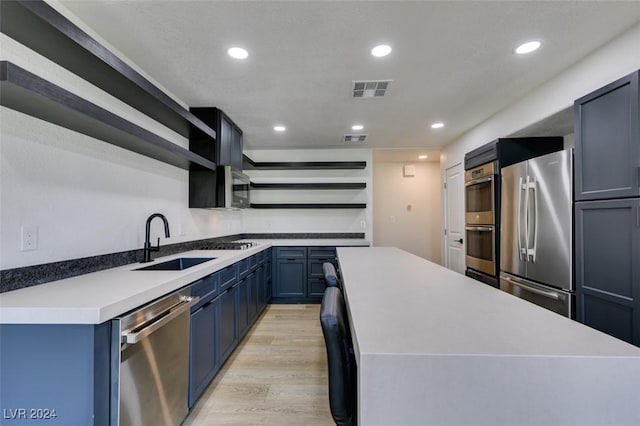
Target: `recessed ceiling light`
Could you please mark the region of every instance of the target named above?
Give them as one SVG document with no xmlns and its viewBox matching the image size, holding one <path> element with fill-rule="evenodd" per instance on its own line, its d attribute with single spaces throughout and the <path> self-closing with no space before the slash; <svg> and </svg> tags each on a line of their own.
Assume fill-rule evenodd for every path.
<svg viewBox="0 0 640 426">
<path fill-rule="evenodd" d="M 277 132 L 284 132 L 286 129 L 286 127 L 281 125 L 277 125 L 273 127 L 273 130 Z"/>
<path fill-rule="evenodd" d="M 227 53 L 232 57 L 236 59 L 245 59 L 249 56 L 248 51 L 242 48 L 238 47 L 233 47 L 228 49 Z"/>
<path fill-rule="evenodd" d="M 356 131 L 363 130 L 364 126 L 359 124 L 358 124 L 351 126 L 352 130 Z"/>
<path fill-rule="evenodd" d="M 436 122 L 436 123 L 431 124 L 431 128 L 433 129 L 437 129 L 442 128 L 444 127 L 444 123 L 440 122 Z"/>
<path fill-rule="evenodd" d="M 427 159 L 429 157 L 426 155 L 420 155 L 419 154 L 418 159 L 423 160 L 423 159 Z"/>
<path fill-rule="evenodd" d="M 391 53 L 392 49 L 389 45 L 382 44 L 382 45 L 375 46 L 371 51 L 371 54 L 376 57 L 382 57 L 386 56 Z"/>
<path fill-rule="evenodd" d="M 515 53 L 518 54 L 525 54 L 530 53 L 536 50 L 541 46 L 541 42 L 539 41 L 531 41 L 523 44 L 522 44 L 515 49 Z"/>
</svg>

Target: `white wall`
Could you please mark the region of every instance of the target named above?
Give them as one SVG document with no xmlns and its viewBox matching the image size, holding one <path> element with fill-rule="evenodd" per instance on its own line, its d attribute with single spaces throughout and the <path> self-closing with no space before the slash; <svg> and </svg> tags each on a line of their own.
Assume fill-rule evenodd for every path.
<svg viewBox="0 0 640 426">
<path fill-rule="evenodd" d="M 581 60 L 565 71 L 538 88 L 520 100 L 469 131 L 443 149 L 441 157 L 441 171 L 463 161 L 465 153 L 497 138 L 506 136 L 548 117 L 573 105 L 574 100 L 588 93 L 640 68 L 640 23 L 627 32 Z"/>
<path fill-rule="evenodd" d="M 442 182 L 447 168 L 464 163 L 464 154 L 497 138 L 512 134 L 572 106 L 575 100 L 603 86 L 640 68 L 640 23 L 614 40 L 595 51 L 509 107 L 499 112 L 466 133 L 443 149 L 440 160 Z M 573 146 L 574 140 L 573 134 L 565 135 L 565 147 Z M 442 253 L 446 249 L 442 244 Z"/>
<path fill-rule="evenodd" d="M 242 213 L 236 212 L 188 209 L 188 172 L 3 107 L 0 111 L 0 269 L 5 269 L 141 248 L 143 244 L 145 219 L 152 213 L 159 212 L 168 216 L 172 238 L 165 240 L 160 221 L 153 222 L 152 237 L 162 236 L 161 244 L 193 240 L 242 232 Z M 181 146 L 188 147 L 188 140 L 4 35 L 0 34 L 1 60 L 8 60 Z M 23 225 L 37 227 L 38 249 L 33 251 L 20 251 L 20 229 Z"/>
<path fill-rule="evenodd" d="M 251 191 L 251 203 L 367 203 L 367 209 L 288 209 L 266 210 L 250 209 L 243 212 L 244 231 L 248 233 L 313 232 L 364 232 L 366 238 L 371 239 L 372 197 L 371 193 L 372 153 L 370 149 L 318 150 L 245 150 L 246 154 L 254 161 L 367 161 L 366 169 L 344 170 L 245 170 L 253 182 L 262 183 L 302 183 L 325 182 L 365 182 L 368 188 L 357 190 L 269 190 Z"/>
<path fill-rule="evenodd" d="M 375 162 L 373 174 L 374 202 L 373 210 L 374 246 L 395 246 L 436 263 L 441 263 L 441 229 L 440 164 L 435 162 L 418 163 Z M 403 177 L 403 164 L 415 165 L 415 177 Z"/>
</svg>

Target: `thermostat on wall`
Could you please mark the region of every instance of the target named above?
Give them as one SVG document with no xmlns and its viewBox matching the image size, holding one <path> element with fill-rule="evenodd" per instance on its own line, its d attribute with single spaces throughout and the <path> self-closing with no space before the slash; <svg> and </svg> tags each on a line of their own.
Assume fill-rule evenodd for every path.
<svg viewBox="0 0 640 426">
<path fill-rule="evenodd" d="M 406 177 L 414 177 L 415 175 L 415 165 L 404 165 L 403 168 L 403 176 Z"/>
</svg>

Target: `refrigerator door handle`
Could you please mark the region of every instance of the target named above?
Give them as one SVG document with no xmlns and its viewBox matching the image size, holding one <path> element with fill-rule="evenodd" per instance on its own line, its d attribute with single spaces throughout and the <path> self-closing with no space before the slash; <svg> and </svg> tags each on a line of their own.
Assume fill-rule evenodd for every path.
<svg viewBox="0 0 640 426">
<path fill-rule="evenodd" d="M 527 255 L 522 243 L 522 226 L 521 222 L 522 212 L 522 193 L 524 188 L 523 181 L 522 177 L 519 177 L 518 189 L 518 197 L 517 224 L 517 228 L 518 258 L 520 261 L 523 260 L 523 254 Z"/>
<path fill-rule="evenodd" d="M 527 244 L 527 260 L 529 260 L 529 256 L 532 262 L 536 262 L 536 256 L 538 233 L 538 219 L 539 215 L 538 210 L 538 191 L 537 184 L 533 178 L 531 178 L 527 185 L 533 196 L 533 215 L 529 214 L 529 218 L 534 220 L 530 220 L 528 224 L 532 223 L 533 229 L 533 244 L 531 247 L 528 240 Z M 529 208 L 531 207 L 531 203 L 529 203 Z"/>
<path fill-rule="evenodd" d="M 548 291 L 537 288 L 526 284 L 522 282 L 509 277 L 502 276 L 501 278 L 506 280 L 513 284 L 533 293 L 555 300 L 562 300 L 560 293 L 553 291 Z"/>
</svg>

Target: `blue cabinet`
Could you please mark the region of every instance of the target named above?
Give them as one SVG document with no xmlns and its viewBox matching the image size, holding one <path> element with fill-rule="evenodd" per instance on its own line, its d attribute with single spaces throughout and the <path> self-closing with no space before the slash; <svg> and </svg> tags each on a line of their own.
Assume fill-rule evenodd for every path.
<svg viewBox="0 0 640 426">
<path fill-rule="evenodd" d="M 626 341 L 640 347 L 640 198 L 594 201 L 576 203 L 575 209 L 576 251 L 576 264 L 577 320 L 587 325 Z"/>
<path fill-rule="evenodd" d="M 192 407 L 213 378 L 219 366 L 219 357 L 217 352 L 218 330 L 217 326 L 219 313 L 219 297 L 211 300 L 191 314 L 190 345 L 189 390 L 189 407 Z"/>
<path fill-rule="evenodd" d="M 224 362 L 232 352 L 238 340 L 237 323 L 236 319 L 237 315 L 236 304 L 236 297 L 237 285 L 229 289 L 220 295 L 220 313 L 219 336 L 219 347 L 220 361 Z"/>
<path fill-rule="evenodd" d="M 76 425 L 110 425 L 111 343 L 111 320 L 99 325 L 73 324 L 0 324 L 0 371 L 1 407 L 3 411 L 0 424 L 14 425 L 53 425 L 57 426 Z"/>
<path fill-rule="evenodd" d="M 636 345 L 640 346 L 640 91 L 640 71 L 636 71 L 575 101 L 575 229 L 576 307 L 576 319 L 585 324 Z"/>
<path fill-rule="evenodd" d="M 276 259 L 276 275 L 277 277 L 275 298 L 292 297 L 304 298 L 306 295 L 306 260 L 302 259 Z"/>
<path fill-rule="evenodd" d="M 237 313 L 238 334 L 241 336 L 245 334 L 249 325 L 249 313 L 250 281 L 252 278 L 253 274 L 246 277 L 237 284 L 234 288 L 236 291 Z"/>
<path fill-rule="evenodd" d="M 258 311 L 260 303 L 259 301 L 260 297 L 259 283 L 261 285 L 262 268 L 258 267 L 252 275 L 249 284 L 250 291 L 249 292 L 249 314 L 250 322 L 253 323 L 256 319 L 258 315 Z"/>
<path fill-rule="evenodd" d="M 575 101 L 574 105 L 575 125 L 575 201 L 581 201 L 640 197 L 640 94 L 639 89 L 640 71 L 636 71 Z"/>
<path fill-rule="evenodd" d="M 323 262 L 330 262 L 336 265 L 336 247 L 276 247 L 274 281 L 275 293 L 273 297 L 280 303 L 320 303 L 325 289 L 324 277 L 322 268 Z"/>
</svg>

